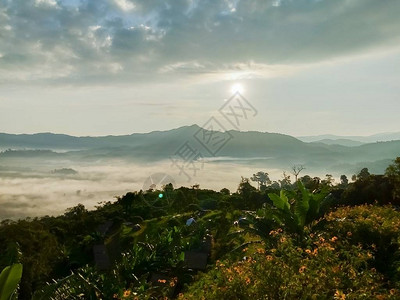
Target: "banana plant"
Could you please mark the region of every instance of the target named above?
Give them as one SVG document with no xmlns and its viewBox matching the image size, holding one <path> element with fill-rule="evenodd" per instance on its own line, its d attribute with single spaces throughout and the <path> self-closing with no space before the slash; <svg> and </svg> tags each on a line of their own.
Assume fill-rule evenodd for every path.
<svg viewBox="0 0 400 300">
<path fill-rule="evenodd" d="M 301 181 L 297 181 L 299 193 L 295 194 L 293 201 L 289 201 L 286 190 L 281 190 L 279 196 L 273 193 L 269 193 L 268 195 L 276 208 L 274 215 L 274 220 L 283 225 L 291 232 L 302 234 L 304 227 L 309 224 L 314 220 L 319 217 L 320 208 L 322 203 L 327 197 L 328 193 L 329 193 L 327 189 L 323 189 L 318 193 L 312 193 L 306 189 Z"/>
<path fill-rule="evenodd" d="M 246 223 L 240 225 L 241 230 L 235 231 L 228 234 L 230 236 L 234 237 L 238 236 L 242 236 L 248 233 L 252 235 L 261 238 L 258 240 L 254 240 L 242 243 L 229 252 L 235 252 L 242 249 L 247 247 L 252 244 L 262 244 L 267 242 L 269 238 L 269 232 L 277 226 L 276 222 L 274 222 L 273 217 L 269 210 L 262 209 L 256 212 L 252 212 L 250 211 L 246 212 Z"/>
<path fill-rule="evenodd" d="M 22 276 L 23 267 L 22 264 L 17 263 L 19 264 L 14 264 L 3 269 L 3 270 L 0 274 L 0 300 L 5 300 L 16 299 L 16 292 L 17 288 Z"/>
<path fill-rule="evenodd" d="M 255 212 L 246 212 L 246 217 L 247 223 L 241 226 L 242 230 L 236 231 L 231 233 L 232 236 L 248 233 L 260 237 L 262 240 L 253 241 L 242 244 L 232 251 L 244 248 L 253 243 L 263 243 L 267 244 L 271 242 L 269 234 L 271 230 L 282 227 L 289 233 L 295 234 L 299 242 L 303 241 L 304 233 L 304 227 L 310 224 L 320 216 L 320 207 L 328 197 L 327 196 L 329 192 L 326 187 L 318 192 L 311 192 L 305 188 L 302 182 L 297 181 L 298 190 L 294 191 L 281 190 L 279 194 L 269 193 L 268 195 L 273 204 L 273 208 L 267 205 Z"/>
</svg>

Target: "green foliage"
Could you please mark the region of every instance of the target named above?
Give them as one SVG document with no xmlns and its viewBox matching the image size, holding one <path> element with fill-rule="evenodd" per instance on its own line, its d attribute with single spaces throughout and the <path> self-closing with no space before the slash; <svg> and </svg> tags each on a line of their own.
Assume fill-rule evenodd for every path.
<svg viewBox="0 0 400 300">
<path fill-rule="evenodd" d="M 385 174 L 388 176 L 399 177 L 400 175 L 400 157 L 397 157 L 392 164 L 387 167 Z"/>
<path fill-rule="evenodd" d="M 353 245 L 360 245 L 371 252 L 375 259 L 374 266 L 381 272 L 392 279 L 396 281 L 400 280 L 400 213 L 389 206 L 382 207 L 370 205 L 363 205 L 352 208 L 348 207 L 344 207 L 328 214 L 325 218 L 326 222 L 321 229 L 321 230 L 330 232 L 340 238 L 347 238 Z"/>
<path fill-rule="evenodd" d="M 276 247 L 270 248 L 252 248 L 244 249 L 245 259 L 238 261 L 227 259 L 216 262 L 216 266 L 206 273 L 197 275 L 195 283 L 187 286 L 183 293 L 179 295 L 179 299 L 361 299 L 380 299 L 396 299 L 400 294 L 399 290 L 393 285 L 387 285 L 385 278 L 370 265 L 372 258 L 370 252 L 354 245 L 345 239 L 339 239 L 328 234 L 323 236 L 312 233 L 308 234 L 306 244 L 302 247 L 296 246 L 292 241 L 291 237 L 280 231 L 271 231 L 271 239 L 277 240 Z"/>
<path fill-rule="evenodd" d="M 389 179 L 389 180 L 393 186 L 393 190 L 392 194 L 393 198 L 393 201 L 400 201 L 400 157 L 397 157 L 391 165 L 389 165 L 385 172 L 385 174 Z"/>
<path fill-rule="evenodd" d="M 258 189 L 261 190 L 265 190 L 266 186 L 271 183 L 271 181 L 269 177 L 269 174 L 265 172 L 259 171 L 250 178 L 253 182 L 254 181 L 258 183 Z"/>
<path fill-rule="evenodd" d="M 371 175 L 361 180 L 357 179 L 354 183 L 349 184 L 344 191 L 338 202 L 342 205 L 351 205 L 372 204 L 376 202 L 382 205 L 391 203 L 395 205 L 400 204 L 400 198 L 394 197 L 394 190 L 393 183 L 389 177 L 381 175 Z"/>
<path fill-rule="evenodd" d="M 224 195 L 230 195 L 230 190 L 226 188 L 224 188 L 220 190 L 220 193 Z"/>
<path fill-rule="evenodd" d="M 275 194 L 270 193 L 268 195 L 272 201 L 275 206 L 279 209 L 283 211 L 289 212 L 290 210 L 290 205 L 287 197 L 285 194 L 284 190 L 281 190 L 279 196 Z"/>
<path fill-rule="evenodd" d="M 298 220 L 298 222 L 299 226 L 303 227 L 305 225 L 307 216 L 310 211 L 311 213 L 310 207 L 313 207 L 315 210 L 314 206 L 319 204 L 315 201 L 311 201 L 313 200 L 312 194 L 311 194 L 305 189 L 303 184 L 299 181 L 298 183 L 298 187 L 301 193 L 301 197 L 297 198 L 295 202 L 294 211 L 295 214 Z"/>
<path fill-rule="evenodd" d="M 369 168 L 363 168 L 359 173 L 357 176 L 357 179 L 360 180 L 364 180 L 366 179 L 371 175 L 368 169 Z"/>
<path fill-rule="evenodd" d="M 256 190 L 256 188 L 251 185 L 248 178 L 246 178 L 242 177 L 237 191 L 240 196 L 241 194 L 243 198 L 249 198 L 251 192 L 257 191 Z"/>
<path fill-rule="evenodd" d="M 13 296 L 17 289 L 19 283 L 21 279 L 23 269 L 22 264 L 13 264 L 13 265 L 5 267 L 3 270 L 0 274 L 0 300 L 6 300 L 13 299 Z"/>
<path fill-rule="evenodd" d="M 36 220 L 30 221 L 23 220 L 11 223 L 5 226 L 0 226 L 0 243 L 5 246 L 4 253 L 15 253 L 17 250 L 17 254 L 0 256 L 0 262 L 2 266 L 11 262 L 4 260 L 14 256 L 13 263 L 19 255 L 19 262 L 23 264 L 24 268 L 24 272 L 21 280 L 19 293 L 21 298 L 30 299 L 35 285 L 42 286 L 46 280 L 50 280 L 53 269 L 57 266 L 58 262 L 62 261 L 65 255 L 55 236 L 50 232 L 49 228 L 46 228 L 43 223 Z M 20 245 L 17 249 L 15 245 Z M 22 254 L 18 254 L 19 250 Z"/>
<path fill-rule="evenodd" d="M 147 278 L 153 273 L 159 273 L 174 274 L 177 278 L 181 278 L 185 276 L 185 270 L 183 268 L 184 251 L 204 235 L 193 235 L 193 229 L 176 227 L 166 228 L 160 232 L 160 223 L 155 234 L 156 235 L 146 236 L 144 241 L 129 245 L 130 249 L 121 253 L 121 257 L 113 264 L 113 268 L 106 272 L 102 272 L 90 266 L 86 266 L 66 277 L 46 286 L 36 293 L 34 299 L 64 299 L 68 298 L 75 299 L 79 294 L 83 294 L 89 299 L 111 299 L 117 294 L 119 298 L 128 290 L 136 295 L 140 295 L 140 299 L 146 299 L 150 294 L 155 293 L 159 295 L 167 291 L 155 289 L 147 282 Z M 188 229 L 185 233 L 183 229 Z"/>
<path fill-rule="evenodd" d="M 305 225 L 309 224 L 314 220 L 319 217 L 319 213 L 322 202 L 326 197 L 328 193 L 327 188 L 317 193 L 312 193 L 306 189 L 301 181 L 297 181 L 298 193 L 289 193 L 295 198 L 291 203 L 286 195 L 288 192 L 281 190 L 279 196 L 273 193 L 268 194 L 274 205 L 278 210 L 275 214 L 275 220 L 286 226 L 286 228 L 292 232 L 302 233 Z"/>
<path fill-rule="evenodd" d="M 235 233 L 246 234 L 250 234 L 256 236 L 260 238 L 265 242 L 267 242 L 269 238 L 269 233 L 272 229 L 277 228 L 279 224 L 275 221 L 275 217 L 274 212 L 270 209 L 265 208 L 259 210 L 255 213 L 249 212 L 246 215 L 246 223 L 240 225 L 244 230 Z M 236 249 L 243 248 L 248 243 L 246 242 Z"/>
<path fill-rule="evenodd" d="M 18 291 L 20 299 L 30 299 L 34 291 L 34 299 L 157 299 L 171 296 L 171 286 L 179 293 L 185 287 L 182 299 L 342 299 L 400 299 L 400 214 L 391 206 L 370 206 L 352 207 L 348 205 L 377 202 L 383 204 L 397 201 L 395 189 L 400 177 L 400 157 L 387 170 L 385 176 L 367 174 L 365 169 L 354 183 L 348 183 L 344 176 L 336 186 L 331 175 L 322 180 L 305 175 L 292 185 L 286 173 L 280 182 L 266 186 L 265 174 L 254 174 L 260 185 L 259 191 L 249 183 L 249 179 L 242 178 L 236 194 L 224 189 L 218 192 L 197 187 L 176 189 L 168 184 L 160 191 L 134 192 L 98 206 L 96 210 L 90 212 L 81 204 L 71 208 L 62 216 L 3 222 L 0 227 L 0 241 L 4 250 L 0 258 L 0 268 L 20 261 L 25 267 Z M 198 274 L 184 267 L 184 251 L 210 250 L 204 245 L 211 245 L 207 271 Z M 100 271 L 94 267 L 93 244 L 106 244 L 112 268 Z M 169 278 L 164 286 L 149 282 L 151 275 L 156 273 Z M 99 226 L 107 222 L 113 223 L 106 233 L 99 234 Z M 187 227 L 185 222 L 192 216 L 197 222 Z M 205 244 L 205 238 L 212 236 L 211 243 Z M 331 211 L 340 205 L 346 206 Z M 141 224 L 133 229 L 135 223 Z"/>
<path fill-rule="evenodd" d="M 76 299 L 82 299 L 81 295 L 82 296 L 89 300 L 102 299 L 102 294 L 100 290 L 91 282 L 78 273 L 72 273 L 72 274 L 64 278 L 47 285 L 41 289 L 35 292 L 31 300 L 46 300 L 50 299 L 53 300 Z"/>
</svg>

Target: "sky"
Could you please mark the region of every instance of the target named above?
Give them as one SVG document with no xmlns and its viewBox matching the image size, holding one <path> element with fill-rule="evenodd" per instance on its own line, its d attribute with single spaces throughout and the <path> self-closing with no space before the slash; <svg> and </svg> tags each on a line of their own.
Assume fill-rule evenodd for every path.
<svg viewBox="0 0 400 300">
<path fill-rule="evenodd" d="M 0 132 L 13 133 L 55 132 L 81 136 L 88 135 L 115 135 L 171 129 L 196 123 L 202 127 L 212 116 L 223 122 L 223 118 L 218 111 L 235 92 L 239 92 L 256 109 L 257 114 L 246 119 L 238 129 L 283 133 L 297 136 L 322 134 L 361 135 L 400 131 L 400 100 L 400 0 L 266 0 L 262 1 L 246 0 L 0 0 Z M 232 129 L 228 123 L 223 123 L 226 129 Z"/>
</svg>

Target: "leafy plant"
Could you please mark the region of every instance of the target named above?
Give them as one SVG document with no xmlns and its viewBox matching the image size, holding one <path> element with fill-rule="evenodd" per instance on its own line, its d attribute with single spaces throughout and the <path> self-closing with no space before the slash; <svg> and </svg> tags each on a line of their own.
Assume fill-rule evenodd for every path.
<svg viewBox="0 0 400 300">
<path fill-rule="evenodd" d="M 3 270 L 0 274 L 0 300 L 4 300 L 15 299 L 15 293 L 22 276 L 23 267 L 22 264 L 13 264 L 13 265 L 5 267 Z"/>
<path fill-rule="evenodd" d="M 290 235 L 280 230 L 275 230 L 270 233 L 277 241 L 276 245 L 272 248 L 258 248 L 250 247 L 242 252 L 246 256 L 238 261 L 231 258 L 227 258 L 221 261 L 217 261 L 215 267 L 208 272 L 198 274 L 195 281 L 191 285 L 187 285 L 184 291 L 179 295 L 177 299 L 304 299 L 399 299 L 400 292 L 395 283 L 386 281 L 386 278 L 371 265 L 374 258 L 370 250 L 354 245 L 347 235 L 342 238 L 325 233 L 308 232 L 308 237 L 301 248 L 295 244 Z"/>
<path fill-rule="evenodd" d="M 71 275 L 49 284 L 34 294 L 32 300 L 46 300 L 50 299 L 54 300 L 71 299 L 81 299 L 80 295 L 84 295 L 86 299 L 101 299 L 102 294 L 100 290 L 91 282 L 78 273 L 72 273 Z"/>
<path fill-rule="evenodd" d="M 374 255 L 374 265 L 378 271 L 384 274 L 392 281 L 399 282 L 400 276 L 400 212 L 396 211 L 390 206 L 361 205 L 356 207 L 342 207 L 330 213 L 325 216 L 326 222 L 321 229 L 321 231 L 330 233 L 340 238 L 347 238 L 353 245 L 359 245 L 368 250 Z"/>
<path fill-rule="evenodd" d="M 314 220 L 319 217 L 320 208 L 322 203 L 328 194 L 328 190 L 324 189 L 317 193 L 310 192 L 306 189 L 301 181 L 297 181 L 298 189 L 298 193 L 291 192 L 291 193 L 281 190 L 279 196 L 273 193 L 268 194 L 273 204 L 277 209 L 273 215 L 273 219 L 287 228 L 290 232 L 302 234 L 304 229 L 304 226 L 309 224 Z M 287 194 L 293 195 L 293 201 L 289 201 Z"/>
</svg>

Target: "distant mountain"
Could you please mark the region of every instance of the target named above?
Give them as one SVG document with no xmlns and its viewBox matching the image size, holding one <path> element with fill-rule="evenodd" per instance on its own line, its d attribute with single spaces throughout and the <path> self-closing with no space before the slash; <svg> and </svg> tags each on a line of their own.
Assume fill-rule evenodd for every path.
<svg viewBox="0 0 400 300">
<path fill-rule="evenodd" d="M 38 149 L 40 150 L 6 150 L 0 153 L 1 157 L 12 158 L 19 158 L 23 157 L 32 158 L 52 158 L 59 157 L 62 155 L 60 154 L 50 150 L 42 150 Z"/>
<path fill-rule="evenodd" d="M 321 139 L 323 140 L 319 140 L 312 142 L 315 143 L 320 143 L 330 145 L 338 145 L 350 147 L 360 146 L 366 143 L 358 141 L 347 139 Z"/>
<path fill-rule="evenodd" d="M 383 141 L 389 141 L 400 140 L 400 132 L 396 132 L 392 133 L 381 133 L 373 135 L 367 136 L 341 136 L 326 134 L 328 135 L 305 136 L 296 137 L 300 140 L 304 142 L 320 142 L 330 144 L 334 141 L 338 144 L 349 143 L 349 146 L 353 142 L 366 143 L 371 143 Z M 351 142 L 346 142 L 350 140 Z"/>
<path fill-rule="evenodd" d="M 0 149 L 38 149 L 61 150 L 80 150 L 109 147 L 140 147 L 145 144 L 152 144 L 156 140 L 158 145 L 160 141 L 168 141 L 173 144 L 184 139 L 190 138 L 201 129 L 196 125 L 192 125 L 165 131 L 155 131 L 148 133 L 134 133 L 130 135 L 90 137 L 79 137 L 61 134 L 46 133 L 28 134 L 12 134 L 0 133 Z M 232 140 L 238 140 L 242 143 L 249 143 L 253 145 L 262 144 L 268 139 L 268 145 L 286 142 L 290 144 L 297 143 L 300 141 L 308 143 L 312 142 L 330 145 L 339 145 L 352 147 L 361 145 L 367 143 L 373 143 L 381 141 L 389 141 L 400 140 L 400 132 L 396 133 L 384 133 L 368 136 L 344 136 L 330 135 L 304 136 L 295 138 L 287 135 L 274 133 L 264 133 L 252 131 L 248 132 L 230 131 L 228 132 L 234 136 Z"/>
<path fill-rule="evenodd" d="M 222 136 L 226 141 L 215 138 L 215 134 L 204 130 L 197 125 L 193 125 L 165 131 L 156 131 L 148 133 L 117 136 L 89 137 L 77 137 L 58 134 L 44 133 L 28 135 L 0 134 L 0 148 L 7 149 L 7 148 L 25 150 L 24 155 L 27 150 L 74 150 L 71 155 L 77 154 L 75 150 L 92 155 L 117 156 L 146 156 L 158 158 L 173 155 L 187 140 L 191 147 L 195 147 L 204 156 L 212 156 L 216 155 L 241 157 L 270 156 L 299 150 L 305 147 L 310 147 L 296 138 L 286 135 L 274 133 L 229 131 Z"/>
<path fill-rule="evenodd" d="M 89 137 L 77 137 L 65 135 L 47 133 L 27 135 L 0 134 L 0 149 L 21 149 L 17 151 L 7 151 L 0 154 L 0 162 L 6 159 L 12 159 L 19 163 L 18 159 L 45 159 L 64 160 L 84 162 L 93 162 L 114 159 L 145 163 L 149 163 L 185 154 L 185 151 L 193 150 L 196 154 L 220 163 L 237 162 L 254 166 L 268 163 L 268 166 L 281 169 L 287 169 L 294 164 L 304 164 L 308 170 L 318 169 L 324 166 L 328 169 L 341 168 L 345 171 L 352 172 L 361 165 L 371 165 L 376 170 L 383 172 L 389 161 L 400 155 L 400 140 L 363 144 L 364 142 L 332 136 L 319 136 L 323 140 L 310 142 L 317 137 L 305 138 L 308 142 L 287 135 L 275 133 L 229 131 L 218 137 L 215 133 L 203 129 L 196 125 L 192 125 L 166 131 L 156 131 L 148 133 L 117 136 Z M 389 138 L 387 134 L 378 136 Z"/>
<path fill-rule="evenodd" d="M 46 133 L 28 134 L 12 134 L 0 133 L 0 148 L 7 149 L 7 148 L 18 149 L 40 149 L 63 150 L 80 150 L 107 147 L 138 146 L 150 140 L 165 137 L 174 138 L 180 136 L 188 136 L 193 132 L 200 128 L 196 125 L 186 126 L 167 131 L 156 131 L 148 133 L 136 133 L 129 135 L 90 137 L 79 137 L 61 134 Z"/>
</svg>

